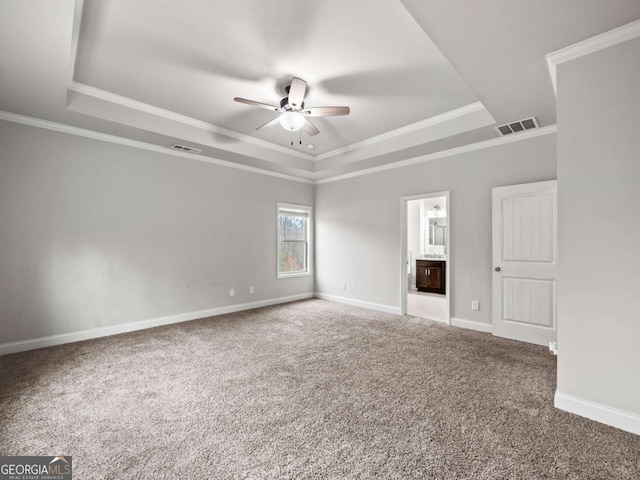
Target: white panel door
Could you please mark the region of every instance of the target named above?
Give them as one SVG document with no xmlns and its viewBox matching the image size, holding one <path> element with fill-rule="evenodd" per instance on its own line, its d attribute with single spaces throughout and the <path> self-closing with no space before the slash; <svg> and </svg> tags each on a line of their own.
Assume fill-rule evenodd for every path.
<svg viewBox="0 0 640 480">
<path fill-rule="evenodd" d="M 556 341 L 556 281 L 557 259 L 557 180 L 494 188 L 492 192 L 493 200 L 492 206 L 493 210 L 492 230 L 493 236 L 493 335 L 547 346 L 550 341 Z"/>
</svg>

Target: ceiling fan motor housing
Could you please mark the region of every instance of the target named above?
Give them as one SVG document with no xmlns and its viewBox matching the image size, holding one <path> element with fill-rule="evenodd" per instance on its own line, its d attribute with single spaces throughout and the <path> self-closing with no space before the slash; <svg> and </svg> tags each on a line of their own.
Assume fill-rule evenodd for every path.
<svg viewBox="0 0 640 480">
<path fill-rule="evenodd" d="M 304 102 L 302 102 L 300 108 L 298 109 L 294 109 L 289 103 L 289 98 L 287 97 L 283 97 L 280 102 L 280 106 L 283 110 L 287 111 L 296 110 L 303 110 L 304 108 Z"/>
</svg>

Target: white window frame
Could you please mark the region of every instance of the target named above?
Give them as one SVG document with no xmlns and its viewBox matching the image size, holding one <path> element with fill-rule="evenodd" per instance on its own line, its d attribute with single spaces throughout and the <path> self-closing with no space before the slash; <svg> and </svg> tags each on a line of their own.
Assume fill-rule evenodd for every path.
<svg viewBox="0 0 640 480">
<path fill-rule="evenodd" d="M 279 279 L 308 276 L 313 275 L 314 246 L 313 241 L 313 207 L 309 206 L 285 203 L 278 202 L 276 212 L 276 278 Z M 302 212 L 307 213 L 308 217 L 306 233 L 306 271 L 289 273 L 285 272 L 280 272 L 279 268 L 280 264 L 279 257 L 280 234 L 279 221 L 281 211 L 285 211 Z"/>
</svg>

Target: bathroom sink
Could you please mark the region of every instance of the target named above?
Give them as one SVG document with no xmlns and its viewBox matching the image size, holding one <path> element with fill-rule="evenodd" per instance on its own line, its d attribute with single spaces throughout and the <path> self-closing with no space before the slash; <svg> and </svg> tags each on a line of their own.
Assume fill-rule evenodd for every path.
<svg viewBox="0 0 640 480">
<path fill-rule="evenodd" d="M 420 259 L 425 259 L 442 260 L 446 260 L 446 255 L 428 254 L 420 256 Z"/>
</svg>

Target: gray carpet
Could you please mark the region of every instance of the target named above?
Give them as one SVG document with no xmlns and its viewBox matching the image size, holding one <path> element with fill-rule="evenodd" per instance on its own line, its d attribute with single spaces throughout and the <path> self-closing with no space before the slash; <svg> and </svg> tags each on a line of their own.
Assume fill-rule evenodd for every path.
<svg viewBox="0 0 640 480">
<path fill-rule="evenodd" d="M 553 409 L 552 399 L 555 387 L 555 359 L 544 348 L 445 326 L 425 320 L 379 313 L 319 300 L 309 300 L 84 342 L 0 357 L 0 455 L 73 455 L 75 479 L 177 478 L 194 479 L 350 478 L 519 479 L 640 479 L 640 437 Z"/>
</svg>

